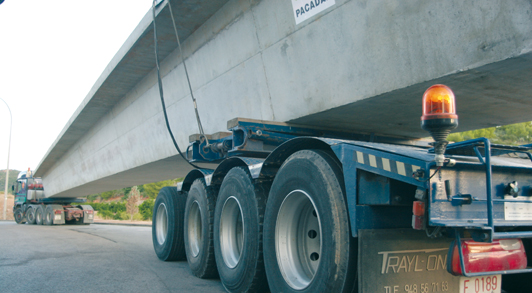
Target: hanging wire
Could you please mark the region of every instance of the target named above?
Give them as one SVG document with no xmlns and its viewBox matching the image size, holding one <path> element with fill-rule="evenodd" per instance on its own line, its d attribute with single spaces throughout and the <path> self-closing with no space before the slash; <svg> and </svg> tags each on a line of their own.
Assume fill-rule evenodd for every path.
<svg viewBox="0 0 532 293">
<path fill-rule="evenodd" d="M 202 168 L 190 162 L 185 156 L 180 149 L 177 143 L 169 124 L 168 117 L 165 104 L 163 91 L 163 87 L 160 73 L 160 69 L 158 51 L 157 31 L 156 26 L 156 14 L 155 9 L 157 5 L 157 0 L 154 0 L 152 7 L 153 17 L 154 39 L 155 61 L 156 65 L 157 77 L 160 96 L 164 116 L 167 129 L 170 135 L 174 145 L 181 157 L 189 164 L 195 168 L 200 169 Z M 198 115 L 197 110 L 196 111 L 196 115 Z M 188 74 L 187 77 L 188 79 Z"/>
<path fill-rule="evenodd" d="M 207 148 L 210 144 L 208 138 L 205 136 L 198 110 L 196 100 L 194 96 L 188 72 L 184 58 L 182 48 L 178 34 L 176 23 L 173 13 L 172 8 L 170 1 L 167 1 L 170 12 L 171 17 L 174 30 L 178 45 L 180 56 L 181 62 L 183 65 L 189 88 L 195 111 L 195 113 L 200 134 L 206 141 L 206 146 Z"/>
</svg>

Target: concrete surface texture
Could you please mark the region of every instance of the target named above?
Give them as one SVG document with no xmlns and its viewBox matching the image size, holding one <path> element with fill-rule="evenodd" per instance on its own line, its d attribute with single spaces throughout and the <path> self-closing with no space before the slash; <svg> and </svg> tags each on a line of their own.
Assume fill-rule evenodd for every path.
<svg viewBox="0 0 532 293">
<path fill-rule="evenodd" d="M 446 83 L 455 91 L 460 122 L 459 131 L 532 120 L 530 107 L 532 72 L 532 4 L 529 0 L 451 1 L 426 0 L 406 1 L 382 0 L 378 1 L 338 0 L 331 7 L 296 25 L 291 0 L 248 0 L 204 1 L 171 1 L 183 47 L 185 59 L 204 128 L 207 133 L 224 131 L 227 120 L 237 117 L 316 125 L 352 131 L 415 138 L 427 136 L 419 127 L 422 92 L 433 83 Z M 190 167 L 177 156 L 165 127 L 154 68 L 152 15 L 149 11 L 97 82 L 40 164 L 35 175 L 42 176 L 47 197 L 82 196 L 111 189 L 184 176 Z M 173 31 L 168 5 L 158 7 L 157 21 L 165 98 L 170 124 L 180 146 L 186 149 L 189 135 L 198 132 L 189 90 Z"/>
<path fill-rule="evenodd" d="M 190 272 L 187 261 L 165 262 L 159 260 L 154 252 L 151 237 L 151 227 L 141 227 L 110 225 L 75 226 L 71 225 L 53 226 L 19 225 L 11 221 L 0 221 L 0 272 L 0 292 L 6 293 L 31 292 L 198 292 L 225 292 L 219 280 L 205 280 L 194 277 Z"/>
</svg>

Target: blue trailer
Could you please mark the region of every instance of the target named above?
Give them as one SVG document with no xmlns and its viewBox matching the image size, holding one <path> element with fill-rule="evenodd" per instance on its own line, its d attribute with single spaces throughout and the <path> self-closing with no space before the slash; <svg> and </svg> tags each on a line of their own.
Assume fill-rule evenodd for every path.
<svg viewBox="0 0 532 293">
<path fill-rule="evenodd" d="M 155 252 L 161 260 L 187 260 L 193 275 L 202 278 L 219 277 L 228 292 L 442 292 L 532 292 L 532 287 L 523 274 L 530 272 L 526 254 L 531 249 L 532 225 L 532 147 L 495 145 L 485 138 L 448 144 L 446 136 L 458 122 L 452 92 L 447 92 L 441 105 L 431 106 L 424 96 L 422 126 L 430 132 L 436 142 L 364 134 L 281 123 L 236 118 L 228 122 L 229 132 L 212 135 L 193 135 L 186 153 L 190 161 L 196 163 L 217 162 L 216 169 L 196 169 L 190 172 L 177 187 L 165 187 L 160 192 L 154 206 L 152 234 Z"/>
</svg>

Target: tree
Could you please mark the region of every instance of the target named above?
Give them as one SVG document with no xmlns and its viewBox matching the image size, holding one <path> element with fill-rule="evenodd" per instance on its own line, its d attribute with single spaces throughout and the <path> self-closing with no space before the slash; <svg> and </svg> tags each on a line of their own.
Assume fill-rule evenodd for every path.
<svg viewBox="0 0 532 293">
<path fill-rule="evenodd" d="M 8 194 L 11 194 L 12 192 L 11 187 L 15 182 L 17 178 L 20 171 L 11 169 L 9 170 L 8 187 Z M 0 192 L 4 192 L 5 188 L 6 171 L 5 169 L 0 171 Z"/>
<path fill-rule="evenodd" d="M 453 133 L 448 136 L 449 141 L 457 142 L 483 137 L 490 139 L 494 143 L 498 144 L 517 145 L 529 144 L 532 143 L 532 122 L 523 122 L 525 123 L 520 123 L 495 127 L 474 130 L 457 133 Z"/>
<path fill-rule="evenodd" d="M 140 200 L 140 193 L 137 187 L 135 185 L 131 190 L 128 198 L 126 204 L 126 210 L 127 212 L 130 216 L 130 220 L 132 221 L 135 214 L 139 212 L 139 208 L 138 207 Z"/>
</svg>

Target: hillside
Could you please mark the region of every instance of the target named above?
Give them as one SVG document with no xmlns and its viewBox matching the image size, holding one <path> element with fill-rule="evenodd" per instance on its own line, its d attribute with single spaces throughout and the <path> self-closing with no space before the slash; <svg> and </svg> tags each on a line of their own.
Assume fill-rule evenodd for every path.
<svg viewBox="0 0 532 293">
<path fill-rule="evenodd" d="M 8 186 L 8 193 L 11 193 L 11 185 L 15 182 L 20 171 L 10 169 L 9 173 Z M 4 169 L 5 170 L 0 170 L 0 192 L 3 192 L 5 189 L 5 184 L 6 170 Z"/>
</svg>

